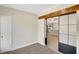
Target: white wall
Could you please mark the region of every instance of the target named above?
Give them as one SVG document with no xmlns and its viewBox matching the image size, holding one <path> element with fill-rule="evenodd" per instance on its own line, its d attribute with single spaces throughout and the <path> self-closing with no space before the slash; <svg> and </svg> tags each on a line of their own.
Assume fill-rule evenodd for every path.
<svg viewBox="0 0 79 59">
<path fill-rule="evenodd" d="M 0 15 L 6 15 L 7 17 L 7 15 L 11 17 L 12 19 L 12 30 L 13 28 L 12 32 L 13 30 L 12 35 L 12 44 L 13 42 L 12 46 L 13 45 L 12 49 L 14 49 L 22 47 L 33 43 L 37 42 L 38 36 L 38 22 L 37 15 L 35 14 L 30 13 L 22 11 L 19 10 L 6 7 L 0 6 Z"/>
<path fill-rule="evenodd" d="M 44 23 L 45 25 L 45 20 L 44 19 L 40 19 L 39 21 L 38 19 L 38 28 L 39 26 L 38 31 L 38 42 L 43 45 L 45 45 L 45 27 Z"/>
<path fill-rule="evenodd" d="M 79 54 L 79 11 L 77 11 L 77 54 Z"/>
<path fill-rule="evenodd" d="M 15 16 L 13 17 L 14 21 L 13 19 L 13 47 L 16 47 L 14 48 L 19 47 L 26 46 L 26 45 L 37 42 L 37 38 L 38 40 L 37 35 L 37 29 L 38 31 L 37 24 L 37 20 L 36 16 L 31 15 L 27 15 L 26 14 L 27 18 L 26 20 L 24 15 L 22 16 Z M 16 18 L 17 18 L 19 19 L 14 19 Z"/>
</svg>

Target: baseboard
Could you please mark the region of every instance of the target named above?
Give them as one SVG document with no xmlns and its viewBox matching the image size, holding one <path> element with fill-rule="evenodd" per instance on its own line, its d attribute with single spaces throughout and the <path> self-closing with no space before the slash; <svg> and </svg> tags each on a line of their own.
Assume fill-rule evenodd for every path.
<svg viewBox="0 0 79 59">
<path fill-rule="evenodd" d="M 29 43 L 25 45 L 20 46 L 18 47 L 12 48 L 9 50 L 0 52 L 0 53 L 4 53 L 10 51 L 11 51 L 22 48 L 33 44 L 38 43 L 37 41 L 35 42 Z"/>
<path fill-rule="evenodd" d="M 36 42 L 39 43 L 44 46 L 46 45 L 44 43 Z"/>
<path fill-rule="evenodd" d="M 14 50 L 22 48 L 33 44 L 37 43 L 39 42 L 31 42 L 33 43 L 28 43 L 28 44 L 17 47 L 10 49 L 13 50 Z"/>
</svg>

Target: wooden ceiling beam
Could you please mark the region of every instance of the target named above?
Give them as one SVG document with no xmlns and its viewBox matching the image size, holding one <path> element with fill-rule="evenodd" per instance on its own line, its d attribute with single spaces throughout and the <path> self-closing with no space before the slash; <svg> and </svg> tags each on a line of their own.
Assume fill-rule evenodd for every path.
<svg viewBox="0 0 79 59">
<path fill-rule="evenodd" d="M 52 17 L 63 15 L 73 13 L 77 11 L 78 9 L 79 11 L 79 4 L 66 8 L 64 8 L 64 9 L 53 12 L 50 13 L 39 17 L 37 18 L 41 19 L 46 19 Z"/>
</svg>

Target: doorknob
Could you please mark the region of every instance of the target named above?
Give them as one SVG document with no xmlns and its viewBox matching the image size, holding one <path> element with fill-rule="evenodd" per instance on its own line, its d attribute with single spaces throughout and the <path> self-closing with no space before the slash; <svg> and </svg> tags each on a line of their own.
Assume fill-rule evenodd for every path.
<svg viewBox="0 0 79 59">
<path fill-rule="evenodd" d="M 0 37 L 3 38 L 3 36 Z"/>
</svg>

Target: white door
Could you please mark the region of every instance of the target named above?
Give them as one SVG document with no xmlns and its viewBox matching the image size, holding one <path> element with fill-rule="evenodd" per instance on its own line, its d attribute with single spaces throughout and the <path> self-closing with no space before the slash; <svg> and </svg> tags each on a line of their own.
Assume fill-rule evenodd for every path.
<svg viewBox="0 0 79 59">
<path fill-rule="evenodd" d="M 8 16 L 0 16 L 0 39 L 1 43 L 0 41 L 1 45 L 1 52 L 3 52 L 7 51 L 11 49 L 11 18 Z"/>
</svg>

